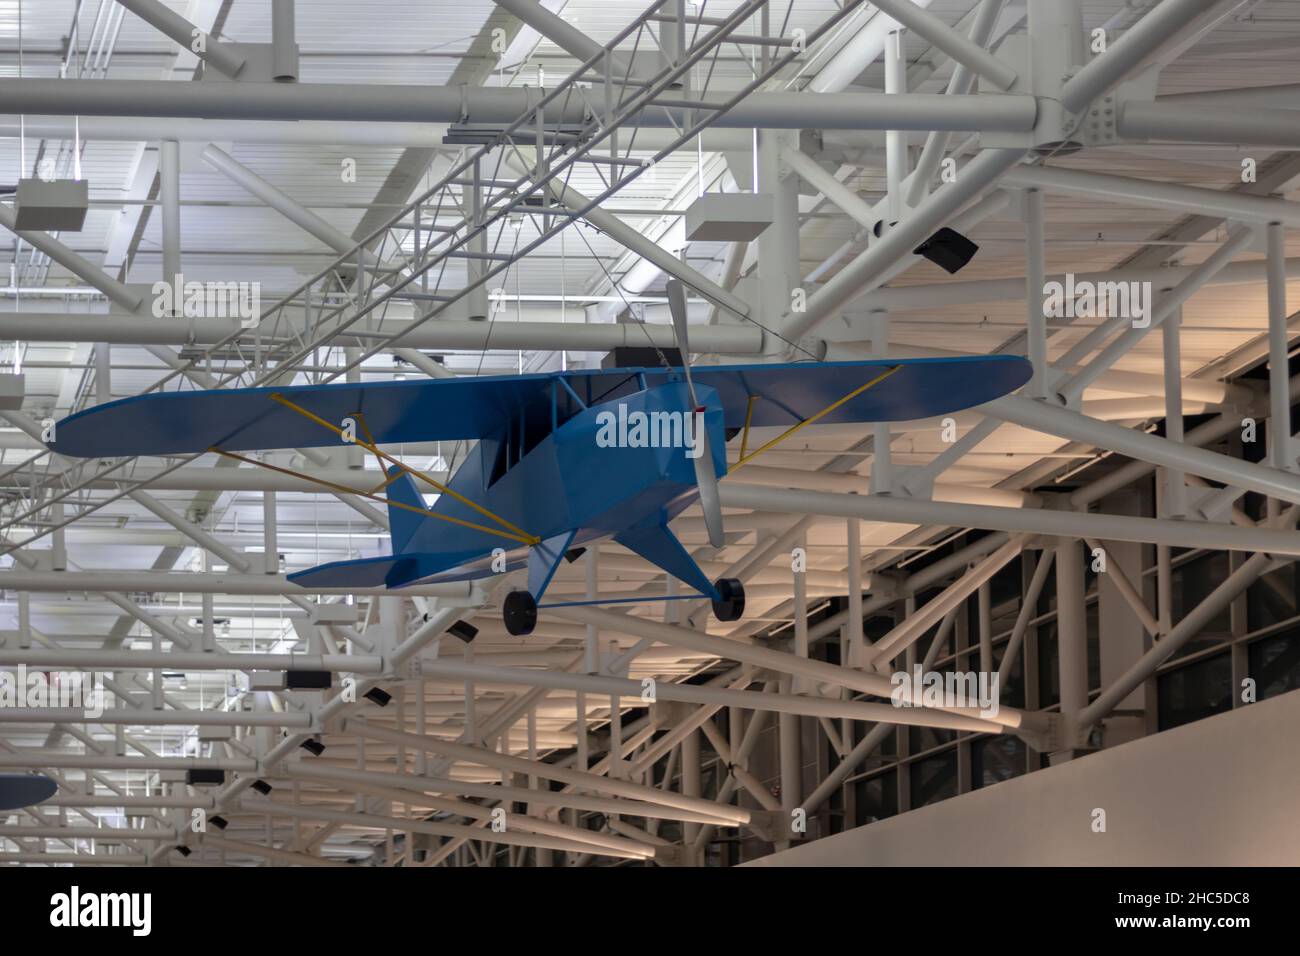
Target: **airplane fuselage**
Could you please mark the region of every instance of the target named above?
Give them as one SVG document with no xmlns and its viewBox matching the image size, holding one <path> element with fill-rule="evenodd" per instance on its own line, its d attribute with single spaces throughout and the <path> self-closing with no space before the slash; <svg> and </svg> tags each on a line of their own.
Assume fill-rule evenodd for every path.
<svg viewBox="0 0 1300 956">
<path fill-rule="evenodd" d="M 697 500 L 695 457 L 711 452 L 716 474 L 720 477 L 726 473 L 725 438 L 721 409 L 713 389 L 696 386 L 705 421 L 704 437 L 695 430 L 689 390 L 684 382 L 670 382 L 588 407 L 553 429 L 522 424 L 505 434 L 481 440 L 447 486 L 533 536 L 544 540 L 573 530 L 575 546 L 611 535 L 648 520 L 671 520 Z M 444 521 L 427 520 L 415 532 L 402 550 L 445 555 L 449 569 L 503 549 L 517 567 L 520 542 Z M 482 525 L 498 525 L 452 495 L 442 494 L 432 509 L 436 513 Z M 464 577 L 492 574 L 488 566 Z"/>
</svg>

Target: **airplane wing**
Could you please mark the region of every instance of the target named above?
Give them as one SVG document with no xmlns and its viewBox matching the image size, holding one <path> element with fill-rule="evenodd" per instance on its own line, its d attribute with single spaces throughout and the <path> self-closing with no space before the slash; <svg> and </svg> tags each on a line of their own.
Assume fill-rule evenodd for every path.
<svg viewBox="0 0 1300 956">
<path fill-rule="evenodd" d="M 197 453 L 214 446 L 231 451 L 340 445 L 344 440 L 334 432 L 273 398 L 278 396 L 335 425 L 359 414 L 376 444 L 479 438 L 496 433 L 514 419 L 549 422 L 551 395 L 556 394 L 561 422 L 579 408 L 560 380 L 588 405 L 616 398 L 675 379 L 681 371 L 667 368 L 620 368 L 534 374 L 264 388 L 161 392 L 126 398 L 79 412 L 58 423 L 50 449 L 62 455 L 87 458 Z M 888 360 L 700 366 L 693 368 L 694 381 L 717 389 L 727 428 L 743 427 L 751 396 L 756 397 L 751 427 L 790 425 L 816 414 L 895 365 L 900 369 L 818 420 L 823 424 L 923 419 L 980 404 L 1019 388 L 1031 375 L 1024 358 L 1001 355 Z"/>
</svg>

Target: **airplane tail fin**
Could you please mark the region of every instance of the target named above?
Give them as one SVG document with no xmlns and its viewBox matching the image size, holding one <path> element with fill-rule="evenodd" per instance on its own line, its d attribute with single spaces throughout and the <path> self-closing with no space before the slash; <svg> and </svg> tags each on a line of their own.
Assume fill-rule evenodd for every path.
<svg viewBox="0 0 1300 956">
<path fill-rule="evenodd" d="M 411 475 L 394 466 L 387 471 L 389 479 L 397 476 L 387 488 L 388 510 L 392 548 L 394 556 L 405 552 L 416 530 L 427 520 L 425 516 L 408 509 L 415 508 L 427 510 L 428 507 Z M 394 507 L 395 502 L 409 507 Z"/>
</svg>

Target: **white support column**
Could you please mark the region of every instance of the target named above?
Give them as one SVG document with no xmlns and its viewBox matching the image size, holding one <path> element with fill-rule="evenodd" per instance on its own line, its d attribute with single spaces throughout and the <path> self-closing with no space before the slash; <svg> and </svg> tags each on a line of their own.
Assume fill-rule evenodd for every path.
<svg viewBox="0 0 1300 956">
<path fill-rule="evenodd" d="M 682 739 L 680 747 L 681 791 L 683 796 L 691 798 L 699 798 L 702 792 L 701 771 L 701 757 L 700 734 L 698 730 L 693 730 Z M 684 828 L 685 842 L 692 843 L 699 832 L 699 823 L 685 823 Z"/>
<path fill-rule="evenodd" d="M 1048 393 L 1047 335 L 1044 294 L 1045 278 L 1045 231 L 1042 193 L 1036 189 L 1028 189 L 1024 196 L 1024 206 L 1026 254 L 1027 354 L 1033 369 L 1033 376 L 1027 394 L 1035 398 L 1046 398 Z"/>
<path fill-rule="evenodd" d="M 277 516 L 277 496 L 275 491 L 265 491 L 262 496 L 263 508 L 263 524 L 264 572 L 268 574 L 278 574 L 280 570 Z"/>
<path fill-rule="evenodd" d="M 103 404 L 112 400 L 112 367 L 111 344 L 104 342 L 97 342 L 93 348 L 93 354 L 95 370 L 95 396 L 96 404 Z"/>
<path fill-rule="evenodd" d="M 470 257 L 465 260 L 467 284 L 475 286 L 466 297 L 468 319 L 479 322 L 488 318 L 492 305 L 490 301 L 489 291 L 481 281 L 486 260 Z M 483 213 L 483 192 L 480 160 L 475 159 L 472 166 L 471 184 L 461 188 L 467 202 L 466 207 L 467 220 L 473 227 L 482 222 Z M 488 253 L 486 232 L 481 230 L 470 237 L 469 252 L 484 256 Z"/>
<path fill-rule="evenodd" d="M 846 559 L 848 590 L 848 619 L 846 623 L 846 636 L 849 653 L 846 665 L 854 667 L 863 666 L 868 659 L 863 630 L 862 565 L 859 519 L 852 517 L 846 521 Z"/>
<path fill-rule="evenodd" d="M 794 629 L 795 633 L 794 646 L 795 654 L 806 659 L 809 655 L 807 590 L 805 571 L 795 570 L 792 575 L 793 579 L 793 603 Z M 797 540 L 796 546 L 802 551 L 805 563 L 807 559 L 807 535 L 803 534 Z M 792 693 L 800 693 L 804 691 L 803 678 L 795 676 L 792 683 Z M 851 552 L 849 556 L 850 580 L 852 576 L 852 568 L 856 565 L 860 571 L 860 561 L 855 561 Z M 850 593 L 854 590 L 850 582 Z M 733 711 L 733 717 L 739 714 Z"/>
<path fill-rule="evenodd" d="M 1180 332 L 1182 311 L 1179 307 L 1172 312 L 1162 325 L 1162 343 L 1164 368 L 1166 413 L 1165 422 L 1165 437 L 1170 441 L 1182 444 L 1185 436 L 1183 416 Z M 1181 470 L 1166 468 L 1164 472 L 1165 484 L 1163 497 L 1164 513 L 1162 517 L 1186 517 L 1188 512 L 1185 474 Z M 1283 388 L 1288 387 L 1284 377 Z"/>
<path fill-rule="evenodd" d="M 1270 416 L 1268 431 L 1270 436 L 1270 460 L 1275 468 L 1291 471 L 1297 470 L 1292 450 L 1291 401 L 1289 387 L 1289 342 L 1286 281 L 1285 244 L 1285 228 L 1280 222 L 1271 222 L 1266 226 L 1268 311 L 1269 329 L 1269 394 Z"/>
<path fill-rule="evenodd" d="M 1069 719 L 1080 712 L 1088 703 L 1088 666 L 1086 612 L 1084 596 L 1084 568 L 1080 540 L 1070 539 L 1061 542 L 1056 549 L 1057 629 L 1061 713 Z M 1067 741 L 1064 759 L 1068 759 L 1073 743 Z"/>
<path fill-rule="evenodd" d="M 795 812 L 800 806 L 802 795 L 802 759 L 800 733 L 800 718 L 797 714 L 783 712 L 778 715 L 779 754 L 782 822 L 778 831 L 790 835 Z M 789 693 L 792 678 L 784 678 L 780 685 L 781 693 Z M 789 838 L 776 842 L 777 847 L 787 846 L 791 843 Z"/>
<path fill-rule="evenodd" d="M 26 650 L 31 648 L 32 634 L 30 619 L 30 592 L 20 590 L 17 594 L 17 602 L 18 612 L 17 616 L 18 644 L 20 649 Z"/>
<path fill-rule="evenodd" d="M 162 242 L 162 280 L 174 285 L 182 273 L 180 207 L 180 166 L 179 143 L 174 140 L 164 140 L 159 143 L 160 157 L 159 174 L 161 210 Z M 180 312 L 182 290 L 174 286 L 172 300 L 176 307 L 175 311 Z"/>
<path fill-rule="evenodd" d="M 907 173 L 907 160 L 906 143 L 901 130 L 887 130 L 886 137 L 887 222 L 884 228 L 889 229 L 900 220 L 904 213 L 903 183 Z M 887 35 L 885 46 L 885 91 L 888 96 L 907 93 L 907 63 L 903 48 L 904 33 L 901 27 Z M 900 6 L 913 6 L 905 0 Z"/>
<path fill-rule="evenodd" d="M 299 51 L 296 43 L 295 0 L 272 0 L 272 78 L 278 81 L 294 81 L 298 80 L 299 64 Z"/>
<path fill-rule="evenodd" d="M 759 296 L 758 310 L 766 327 L 772 328 L 792 306 L 792 292 L 802 281 L 799 265 L 799 215 L 797 178 L 784 169 L 783 146 L 790 150 L 797 149 L 797 142 L 787 131 L 758 130 L 758 178 L 754 191 L 773 195 L 775 218 L 771 226 L 764 230 L 757 239 Z M 778 352 L 786 348 L 784 343 L 772 336 L 773 341 L 767 343 L 769 352 Z"/>
<path fill-rule="evenodd" d="M 994 672 L 993 663 L 991 591 L 991 584 L 986 580 L 977 590 L 978 624 L 979 671 L 984 674 L 990 674 Z"/>
</svg>

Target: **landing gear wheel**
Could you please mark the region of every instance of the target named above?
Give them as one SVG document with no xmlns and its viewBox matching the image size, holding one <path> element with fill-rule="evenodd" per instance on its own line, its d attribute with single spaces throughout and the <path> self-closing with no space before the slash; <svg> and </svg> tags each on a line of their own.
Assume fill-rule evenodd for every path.
<svg viewBox="0 0 1300 956">
<path fill-rule="evenodd" d="M 503 620 L 508 633 L 514 636 L 526 636 L 532 633 L 537 621 L 537 603 L 529 591 L 518 590 L 507 593 L 503 605 Z"/>
<path fill-rule="evenodd" d="M 717 581 L 715 586 L 720 595 L 720 599 L 712 601 L 712 610 L 716 619 L 723 622 L 728 622 L 740 619 L 744 612 L 745 604 L 745 596 L 743 584 L 738 578 L 722 578 Z"/>
</svg>

